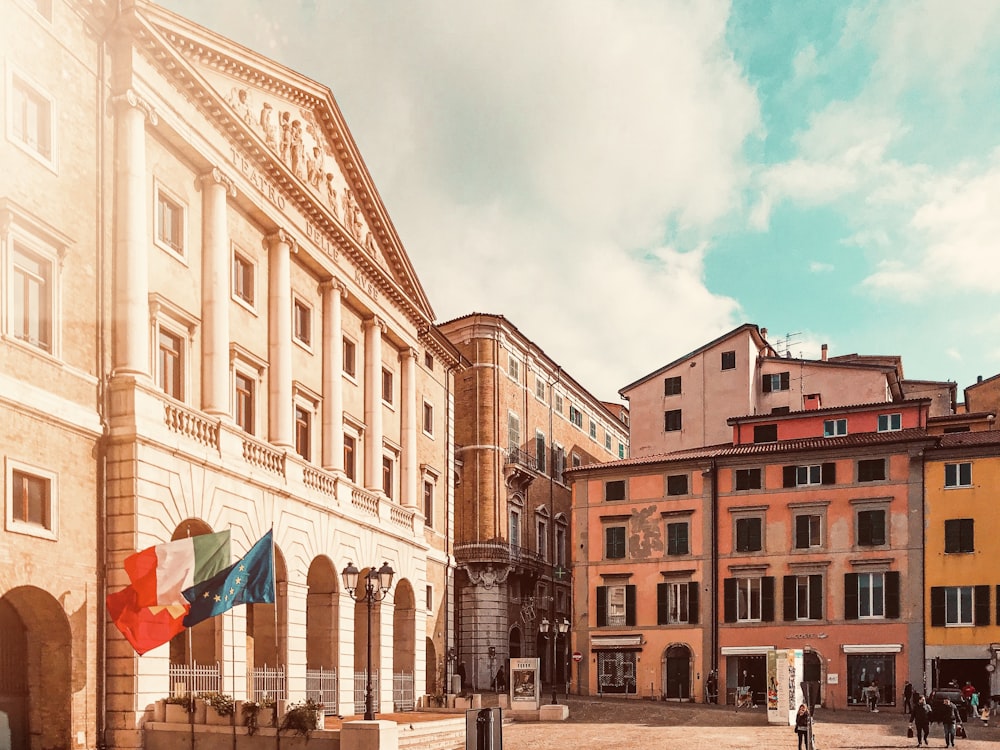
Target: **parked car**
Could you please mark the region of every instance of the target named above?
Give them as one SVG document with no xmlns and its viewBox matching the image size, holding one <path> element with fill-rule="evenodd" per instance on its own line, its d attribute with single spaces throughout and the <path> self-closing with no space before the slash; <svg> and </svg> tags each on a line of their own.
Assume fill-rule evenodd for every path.
<svg viewBox="0 0 1000 750">
<path fill-rule="evenodd" d="M 932 693 L 929 701 L 932 709 L 931 716 L 931 722 L 942 722 L 946 714 L 943 700 L 947 699 L 959 708 L 959 714 L 962 722 L 967 721 L 969 713 L 969 705 L 959 688 L 941 688 Z"/>
</svg>

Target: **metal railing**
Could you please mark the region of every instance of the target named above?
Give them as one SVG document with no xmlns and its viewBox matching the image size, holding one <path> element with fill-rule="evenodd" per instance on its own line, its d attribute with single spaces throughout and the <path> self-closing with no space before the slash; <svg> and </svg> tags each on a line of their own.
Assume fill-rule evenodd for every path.
<svg viewBox="0 0 1000 750">
<path fill-rule="evenodd" d="M 182 695 L 206 692 L 221 692 L 222 681 L 220 664 L 200 664 L 194 662 L 190 664 L 182 664 L 170 663 L 168 668 L 169 684 L 169 696 L 178 697 Z"/>
<path fill-rule="evenodd" d="M 247 696 L 249 700 L 258 701 L 268 698 L 277 700 L 287 698 L 286 689 L 285 671 L 283 666 L 269 667 L 265 664 L 261 667 L 254 667 L 248 670 L 247 677 Z"/>
<path fill-rule="evenodd" d="M 354 714 L 364 714 L 366 710 L 366 683 L 367 671 L 363 670 L 354 672 Z M 373 709 L 376 713 L 380 711 L 379 688 L 379 674 L 377 670 L 373 670 L 372 675 L 372 687 Z"/>
<path fill-rule="evenodd" d="M 511 446 L 508 450 L 506 456 L 506 464 L 516 464 L 527 468 L 533 471 L 537 471 L 537 461 L 535 456 L 524 451 L 517 447 Z"/>
<path fill-rule="evenodd" d="M 458 562 L 498 562 L 505 563 L 514 562 L 533 564 L 540 566 L 547 565 L 547 561 L 542 555 L 527 548 L 511 544 L 502 540 L 493 540 L 493 541 L 458 544 L 454 545 L 454 553 Z"/>
<path fill-rule="evenodd" d="M 306 669 L 306 695 L 309 699 L 322 704 L 325 715 L 338 715 L 337 678 L 337 673 L 335 669 Z"/>
<path fill-rule="evenodd" d="M 394 711 L 400 712 L 407 711 L 413 711 L 415 707 L 414 688 L 414 674 L 411 672 L 395 672 L 393 675 L 393 699 Z"/>
</svg>

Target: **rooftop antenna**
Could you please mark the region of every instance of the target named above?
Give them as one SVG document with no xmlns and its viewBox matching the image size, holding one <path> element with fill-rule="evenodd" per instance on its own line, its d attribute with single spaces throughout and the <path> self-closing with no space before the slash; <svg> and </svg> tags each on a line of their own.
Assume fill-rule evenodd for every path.
<svg viewBox="0 0 1000 750">
<path fill-rule="evenodd" d="M 787 358 L 791 357 L 791 347 L 800 343 L 795 337 L 802 335 L 801 332 L 795 332 L 793 333 L 786 333 L 784 337 L 779 339 L 775 343 L 775 350 L 779 357 Z"/>
</svg>

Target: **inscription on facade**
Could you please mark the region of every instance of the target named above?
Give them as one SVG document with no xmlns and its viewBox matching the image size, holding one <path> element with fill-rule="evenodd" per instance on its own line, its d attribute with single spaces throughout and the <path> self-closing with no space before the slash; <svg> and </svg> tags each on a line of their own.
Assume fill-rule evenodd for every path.
<svg viewBox="0 0 1000 750">
<path fill-rule="evenodd" d="M 232 162 L 247 179 L 274 205 L 283 211 L 286 205 L 285 198 L 278 190 L 274 184 L 265 179 L 263 175 L 257 170 L 249 160 L 245 157 L 231 144 Z"/>
<path fill-rule="evenodd" d="M 306 222 L 305 228 L 307 237 L 325 254 L 336 262 L 338 260 L 339 250 L 335 244 L 317 227 L 310 222 Z"/>
</svg>

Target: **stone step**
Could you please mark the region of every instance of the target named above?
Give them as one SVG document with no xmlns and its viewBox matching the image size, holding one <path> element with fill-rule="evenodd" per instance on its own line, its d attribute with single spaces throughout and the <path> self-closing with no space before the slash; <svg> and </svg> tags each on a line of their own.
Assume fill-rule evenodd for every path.
<svg viewBox="0 0 1000 750">
<path fill-rule="evenodd" d="M 404 722 L 398 722 L 398 737 L 400 750 L 464 750 L 465 746 L 466 732 L 465 716 L 434 721 L 418 722 L 411 724 Z"/>
</svg>

